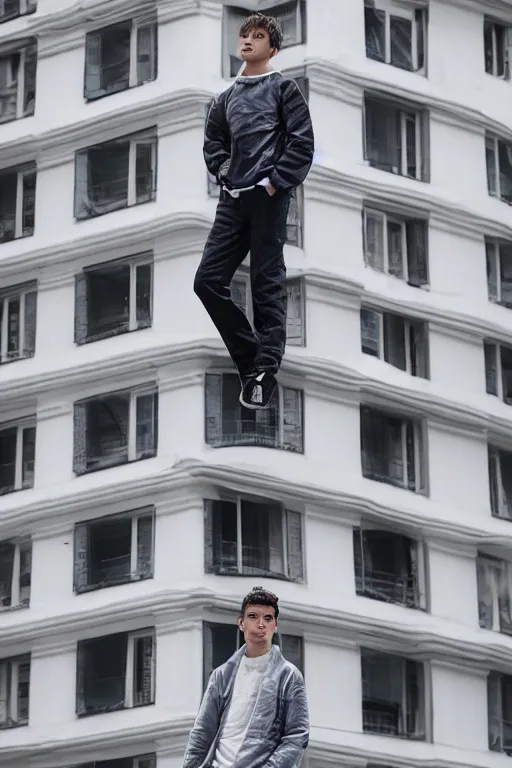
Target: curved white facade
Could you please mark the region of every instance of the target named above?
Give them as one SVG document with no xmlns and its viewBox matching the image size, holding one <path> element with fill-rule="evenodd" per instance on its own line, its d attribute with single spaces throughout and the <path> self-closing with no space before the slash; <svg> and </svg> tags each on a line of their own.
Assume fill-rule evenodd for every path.
<svg viewBox="0 0 512 768">
<path fill-rule="evenodd" d="M 512 242 L 507 166 L 512 130 L 511 82 L 499 73 L 506 57 L 501 28 L 512 27 L 512 3 L 469 0 L 398 0 L 375 7 L 407 19 L 426 10 L 426 70 L 413 72 L 366 57 L 364 0 L 309 0 L 300 10 L 305 42 L 283 49 L 275 66 L 307 80 L 319 158 L 304 185 L 302 247 L 286 246 L 289 280 L 301 278 L 302 343 L 289 343 L 280 375 L 283 391 L 277 426 L 248 429 L 292 450 L 243 444 L 217 396 L 205 416 L 205 376 L 231 371 L 223 346 L 191 286 L 217 202 L 209 193 L 202 152 L 204 117 L 211 97 L 229 84 L 222 77 L 231 12 L 218 0 L 81 0 L 38 0 L 36 12 L 0 23 L 0 60 L 30 40 L 38 41 L 35 114 L 0 124 L 0 169 L 14 172 L 0 177 L 0 195 L 9 196 L 15 237 L 0 244 L 0 295 L 4 308 L 0 359 L 23 357 L 0 366 L 0 431 L 5 495 L 0 495 L 0 536 L 4 607 L 0 621 L 0 763 L 11 768 L 64 768 L 125 757 L 154 756 L 129 768 L 180 768 L 186 739 L 203 692 L 203 674 L 209 625 L 234 623 L 242 597 L 257 583 L 276 591 L 281 603 L 280 631 L 300 640 L 311 716 L 310 766 L 505 766 L 508 747 L 507 677 L 512 671 L 507 579 L 512 537 L 507 501 L 512 431 L 512 377 L 507 350 L 512 344 L 512 310 L 505 305 L 510 279 L 507 244 Z M 157 54 L 146 56 L 136 26 L 131 29 L 130 87 L 97 100 L 84 98 L 86 33 L 157 14 Z M 132 332 L 99 339 L 77 344 L 80 276 L 119 258 L 130 299 L 119 310 Z M 97 659 L 84 672 L 77 661 L 86 640 L 127 632 L 122 664 L 127 671 L 118 705 L 90 716 L 107 677 Z M 94 589 L 93 569 L 108 560 L 90 521 L 143 509 L 151 533 L 149 555 L 136 516 L 123 529 L 127 549 L 118 554 L 123 584 Z M 80 151 L 128 135 L 118 154 L 128 205 L 106 212 L 104 155 L 81 166 Z M 270 533 L 253 533 L 238 499 L 274 501 L 288 511 L 274 552 Z M 107 406 L 127 446 L 94 440 L 102 415 L 89 401 L 121 391 Z M 401 154 L 370 141 L 371 110 L 376 102 L 388 110 L 389 137 L 404 142 Z M 283 577 L 243 576 L 249 534 L 266 546 L 267 569 Z M 368 265 L 382 257 L 385 267 L 401 252 L 403 277 L 418 269 L 418 248 L 428 255 L 421 287 Z M 91 277 L 85 323 L 104 321 L 112 283 L 99 290 Z M 361 310 L 370 310 L 381 331 L 366 343 L 385 358 L 395 353 L 406 371 L 362 350 Z M 234 501 L 220 535 L 205 500 Z M 126 451 L 125 461 L 97 472 L 90 453 Z M 499 26 L 490 33 L 496 74 L 486 72 L 484 18 Z M 361 407 L 384 416 L 370 424 L 362 462 Z M 370 160 L 388 154 L 400 164 L 390 173 Z M 401 447 L 402 455 L 372 457 L 385 433 L 389 452 Z M 141 68 L 157 61 L 157 76 L 138 86 Z M 499 286 L 490 290 L 486 270 L 486 243 Z M 383 555 L 378 547 L 389 546 L 389 568 L 370 564 Z M 28 180 L 36 167 L 33 224 Z M 78 181 L 88 189 L 83 209 L 75 199 Z M 151 290 L 144 288 L 143 264 L 151 265 Z M 26 308 L 37 292 L 36 322 Z M 385 531 L 389 538 L 367 537 L 366 530 Z M 237 3 L 267 9 L 272 2 Z M 231 565 L 219 576 L 219 557 Z M 149 295 L 149 323 L 141 307 Z"/>
</svg>

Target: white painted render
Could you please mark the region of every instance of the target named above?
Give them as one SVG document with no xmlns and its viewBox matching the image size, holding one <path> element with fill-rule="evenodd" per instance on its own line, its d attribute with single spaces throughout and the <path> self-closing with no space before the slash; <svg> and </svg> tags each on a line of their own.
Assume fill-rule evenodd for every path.
<svg viewBox="0 0 512 768">
<path fill-rule="evenodd" d="M 29 726 L 0 732 L 0 765 L 12 768 L 66 768 L 92 760 L 157 751 L 157 768 L 180 768 L 186 737 L 202 695 L 202 620 L 235 621 L 240 600 L 258 579 L 204 575 L 203 498 L 220 486 L 281 500 L 305 512 L 306 583 L 269 582 L 282 601 L 281 631 L 303 635 L 311 726 L 310 763 L 313 767 L 382 765 L 499 768 L 508 758 L 488 750 L 486 674 L 491 669 L 512 671 L 511 638 L 479 628 L 475 560 L 478 547 L 492 543 L 510 552 L 512 525 L 490 516 L 487 435 L 511 441 L 512 408 L 485 393 L 483 338 L 512 343 L 512 311 L 488 301 L 484 235 L 512 238 L 511 208 L 487 193 L 484 141 L 486 128 L 512 139 L 511 83 L 485 74 L 482 37 L 483 12 L 512 23 L 511 1 L 429 0 L 428 78 L 365 58 L 363 0 L 308 0 L 307 43 L 282 51 L 276 65 L 283 69 L 308 65 L 311 110 L 320 157 L 305 185 L 304 249 L 286 246 L 288 274 L 305 274 L 307 298 L 306 347 L 288 347 L 279 380 L 304 391 L 304 455 L 254 447 L 212 448 L 204 443 L 204 370 L 229 361 L 191 285 L 217 202 L 207 195 L 202 143 L 206 104 L 229 83 L 221 79 L 222 17 L 220 0 L 159 0 L 158 80 L 87 104 L 83 98 L 84 32 L 138 12 L 143 0 L 39 0 L 37 13 L 0 25 L 0 41 L 35 34 L 39 43 L 35 116 L 0 125 L 0 167 L 37 159 L 35 235 L 0 245 L 0 288 L 35 279 L 38 285 L 36 355 L 0 368 L 0 422 L 37 414 L 35 488 L 0 497 L 0 539 L 31 534 L 33 545 L 30 608 L 0 615 L 0 658 L 31 652 Z M 72 472 L 74 400 L 143 383 L 159 384 L 159 440 L 157 457 L 78 477 Z M 76 640 L 151 626 L 156 628 L 156 704 L 80 719 L 75 716 Z M 78 223 L 73 216 L 74 152 L 98 141 L 158 125 L 158 182 L 156 201 Z M 74 344 L 74 276 L 85 265 L 154 248 L 153 327 L 79 347 Z M 76 596 L 73 591 L 73 527 L 76 522 L 146 504 L 156 505 L 155 578 Z M 429 661 L 428 707 L 432 712 L 431 744 L 362 733 L 360 645 Z M 355 596 L 352 529 L 362 519 L 388 525 L 428 542 L 429 611 L 418 611 Z M 430 109 L 431 183 L 402 178 L 365 165 L 362 147 L 362 93 L 367 87 L 413 101 Z M 359 402 L 373 401 L 428 420 L 428 496 L 362 478 L 360 457 Z M 429 212 L 429 289 L 418 289 L 364 266 L 361 230 L 362 199 L 390 201 Z M 361 352 L 360 309 L 362 300 L 430 322 L 430 380 L 415 378 Z"/>
</svg>

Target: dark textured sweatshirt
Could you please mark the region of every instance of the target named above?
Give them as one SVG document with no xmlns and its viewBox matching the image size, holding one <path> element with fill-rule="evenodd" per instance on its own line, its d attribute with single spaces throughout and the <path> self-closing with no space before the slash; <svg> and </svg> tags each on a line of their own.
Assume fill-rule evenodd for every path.
<svg viewBox="0 0 512 768">
<path fill-rule="evenodd" d="M 229 189 L 241 189 L 250 187 L 267 178 L 276 189 L 291 190 L 303 182 L 311 167 L 314 151 L 314 134 L 308 106 L 296 83 L 275 70 L 259 76 L 241 76 L 214 100 L 208 114 L 205 130 L 204 155 L 209 173 Z"/>
</svg>

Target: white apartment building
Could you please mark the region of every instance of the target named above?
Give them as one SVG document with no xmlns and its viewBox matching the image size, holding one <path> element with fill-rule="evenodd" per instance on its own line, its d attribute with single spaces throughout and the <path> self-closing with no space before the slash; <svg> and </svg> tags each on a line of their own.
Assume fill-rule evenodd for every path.
<svg viewBox="0 0 512 768">
<path fill-rule="evenodd" d="M 506 768 L 512 748 L 512 168 L 512 0 L 48 0 L 0 0 L 0 743 L 1 768 L 178 768 L 208 673 L 237 648 L 236 618 L 242 597 L 260 583 L 279 594 L 281 650 L 304 671 L 310 707 L 309 768 Z M 311 104 L 319 158 L 293 204 L 286 249 L 289 283 L 288 342 L 275 406 L 267 413 L 241 412 L 233 369 L 213 325 L 193 291 L 193 278 L 217 204 L 201 153 L 207 105 L 237 72 L 236 31 L 245 11 L 271 9 L 283 22 L 285 45 L 275 65 L 296 79 Z M 251 305 L 245 268 L 232 283 L 238 302 Z"/>
</svg>

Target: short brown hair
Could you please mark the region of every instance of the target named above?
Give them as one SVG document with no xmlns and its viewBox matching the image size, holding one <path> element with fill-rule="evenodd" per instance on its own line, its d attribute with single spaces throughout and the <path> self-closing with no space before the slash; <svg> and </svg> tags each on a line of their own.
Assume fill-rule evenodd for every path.
<svg viewBox="0 0 512 768">
<path fill-rule="evenodd" d="M 277 619 L 279 614 L 278 597 L 273 593 L 263 589 L 261 586 L 256 586 L 244 597 L 241 608 L 241 616 L 243 617 L 248 606 L 251 605 L 257 605 L 270 606 L 274 608 L 275 618 Z"/>
<path fill-rule="evenodd" d="M 239 32 L 239 36 L 255 29 L 262 29 L 266 31 L 269 37 L 270 47 L 278 51 L 281 49 L 283 41 L 283 34 L 279 23 L 274 17 L 266 16 L 260 13 L 255 13 L 246 18 L 240 28 Z"/>
</svg>

